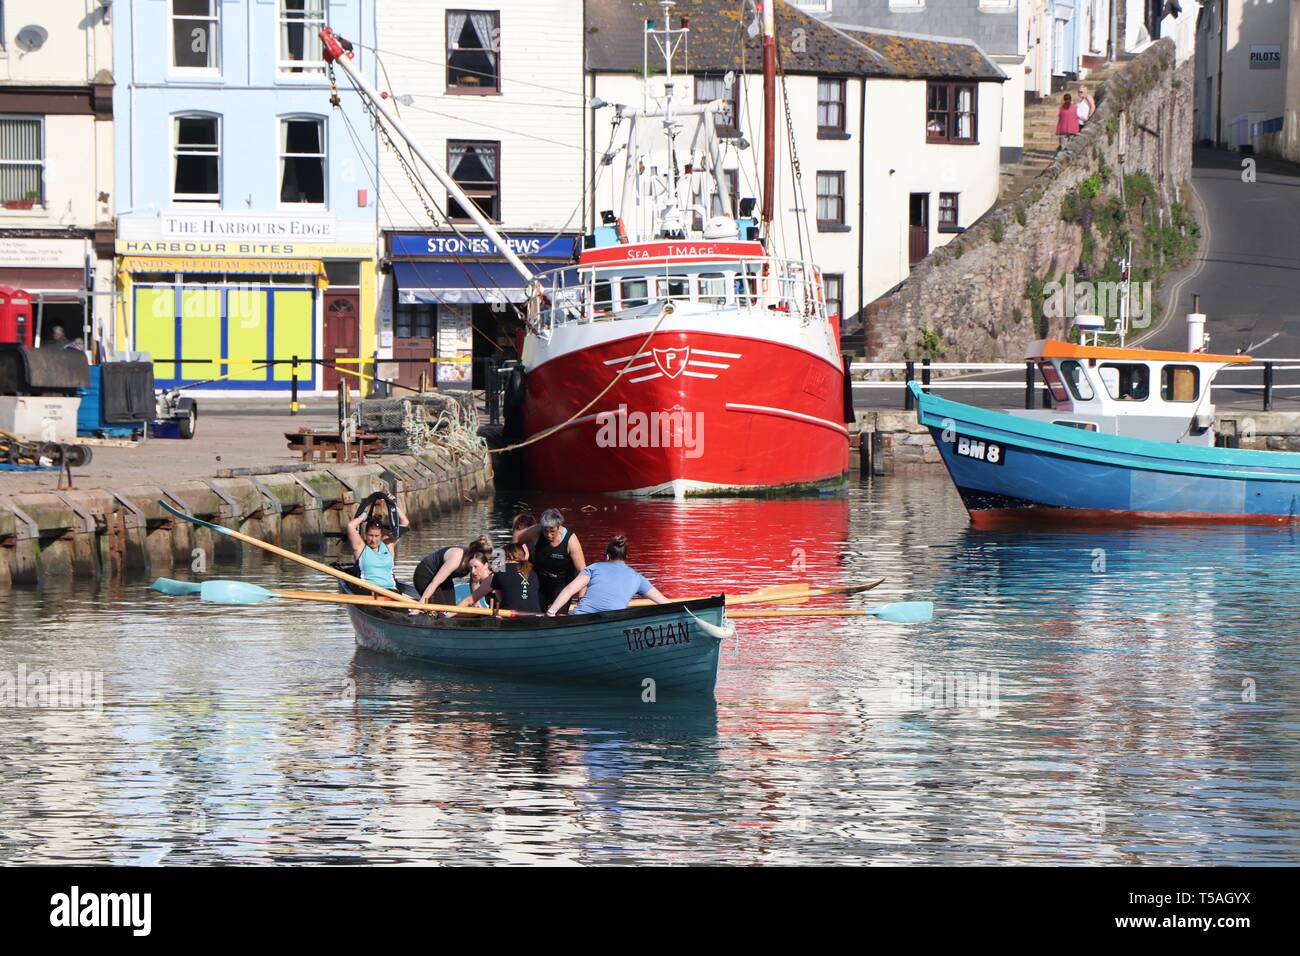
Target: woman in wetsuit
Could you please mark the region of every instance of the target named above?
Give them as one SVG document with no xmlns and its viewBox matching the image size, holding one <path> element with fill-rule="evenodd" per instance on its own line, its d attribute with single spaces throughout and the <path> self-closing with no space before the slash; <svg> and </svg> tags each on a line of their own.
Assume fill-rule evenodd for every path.
<svg viewBox="0 0 1300 956">
<path fill-rule="evenodd" d="M 421 602 L 449 605 L 456 604 L 454 579 L 468 574 L 471 559 L 477 554 L 485 556 L 490 561 L 492 554 L 492 543 L 488 535 L 482 535 L 464 547 L 456 546 L 443 547 L 423 558 L 415 570 L 413 580 Z"/>
<path fill-rule="evenodd" d="M 555 508 L 543 512 L 539 523 L 516 533 L 515 542 L 528 545 L 532 563 L 540 582 L 542 607 L 549 607 L 562 590 L 587 567 L 581 545 L 576 534 L 564 526 L 563 515 Z"/>
</svg>

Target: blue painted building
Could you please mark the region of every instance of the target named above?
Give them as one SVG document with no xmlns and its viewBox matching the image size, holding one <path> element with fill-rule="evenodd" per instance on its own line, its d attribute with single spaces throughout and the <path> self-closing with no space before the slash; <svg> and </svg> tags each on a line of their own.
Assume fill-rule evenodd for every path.
<svg viewBox="0 0 1300 956">
<path fill-rule="evenodd" d="M 221 378 L 206 388 L 243 392 L 285 392 L 293 373 L 289 364 L 266 365 L 267 360 L 298 357 L 302 389 L 335 389 L 340 375 L 356 388 L 356 371 L 375 349 L 376 141 L 359 98 L 339 71 L 339 108 L 331 107 L 331 89 L 317 34 L 325 24 L 355 43 L 358 64 L 373 80 L 374 0 L 135 0 L 114 4 L 117 238 L 117 349 L 150 352 L 160 385 Z M 334 367 L 301 364 L 308 360 L 352 360 Z"/>
</svg>

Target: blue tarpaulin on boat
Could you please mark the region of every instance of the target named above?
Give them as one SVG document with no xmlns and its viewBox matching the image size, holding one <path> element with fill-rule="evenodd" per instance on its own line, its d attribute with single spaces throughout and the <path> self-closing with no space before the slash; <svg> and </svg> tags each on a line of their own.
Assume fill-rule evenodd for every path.
<svg viewBox="0 0 1300 956">
<path fill-rule="evenodd" d="M 403 304 L 428 304 L 443 303 L 460 304 L 522 302 L 527 298 L 524 280 L 514 268 L 505 262 L 467 262 L 462 263 L 452 262 L 397 262 L 393 264 L 394 275 L 398 288 L 398 303 Z"/>
</svg>

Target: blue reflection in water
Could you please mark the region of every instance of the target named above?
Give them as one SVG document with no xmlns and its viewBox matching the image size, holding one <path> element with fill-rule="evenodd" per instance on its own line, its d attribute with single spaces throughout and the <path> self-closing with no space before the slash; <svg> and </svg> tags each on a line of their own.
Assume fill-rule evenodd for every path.
<svg viewBox="0 0 1300 956">
<path fill-rule="evenodd" d="M 826 605 L 868 606 L 893 600 L 934 599 L 936 620 L 908 628 L 871 619 L 746 621 L 724 657 L 717 702 L 682 708 L 620 695 L 445 672 L 356 650 L 345 614 L 331 607 L 271 602 L 243 610 L 154 595 L 140 582 L 12 593 L 0 602 L 0 672 L 85 670 L 103 673 L 103 711 L 10 707 L 0 722 L 0 859 L 9 862 L 545 862 L 1239 863 L 1296 862 L 1298 547 L 1292 530 L 1218 529 L 1027 533 L 973 532 L 947 482 L 937 475 L 854 488 L 848 497 L 791 501 L 639 502 L 558 496 L 529 503 L 564 506 L 592 561 L 614 531 L 630 533 L 633 563 L 670 594 L 746 589 L 793 578 L 831 583 L 887 576 L 879 590 Z M 503 495 L 404 539 L 400 565 L 409 568 L 421 553 L 487 529 L 504 537 L 516 502 Z M 322 587 L 319 577 L 253 556 L 218 573 L 292 587 Z"/>
</svg>

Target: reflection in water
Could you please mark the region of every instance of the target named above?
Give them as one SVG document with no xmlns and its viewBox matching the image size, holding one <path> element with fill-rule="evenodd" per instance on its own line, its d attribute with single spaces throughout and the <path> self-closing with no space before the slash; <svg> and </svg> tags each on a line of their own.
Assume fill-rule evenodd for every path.
<svg viewBox="0 0 1300 956">
<path fill-rule="evenodd" d="M 794 578 L 830 583 L 888 576 L 880 590 L 837 602 L 857 606 L 921 597 L 937 601 L 935 621 L 907 628 L 870 619 L 746 621 L 724 656 L 717 701 L 684 708 L 430 668 L 356 650 L 345 614 L 335 608 L 272 602 L 243 610 L 154 595 L 141 582 L 12 594 L 0 600 L 0 672 L 88 670 L 104 674 L 103 711 L 8 707 L 0 721 L 0 860 L 8 862 L 747 862 L 1297 862 L 1293 798 L 1296 761 L 1297 535 L 1272 529 L 976 533 L 940 475 L 853 489 L 849 497 L 787 501 L 641 502 L 596 498 L 529 501 L 564 507 L 592 560 L 617 530 L 632 536 L 632 562 L 668 593 L 736 591 Z M 450 517 L 403 542 L 407 569 L 426 551 L 488 529 L 503 538 L 516 502 L 506 497 Z M 251 556 L 218 572 L 288 587 L 322 585 L 311 573 Z M 966 674 L 997 690 L 977 708 L 951 691 Z"/>
</svg>

